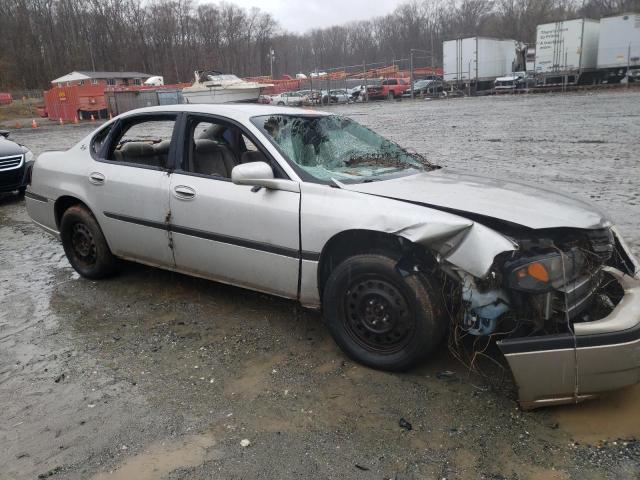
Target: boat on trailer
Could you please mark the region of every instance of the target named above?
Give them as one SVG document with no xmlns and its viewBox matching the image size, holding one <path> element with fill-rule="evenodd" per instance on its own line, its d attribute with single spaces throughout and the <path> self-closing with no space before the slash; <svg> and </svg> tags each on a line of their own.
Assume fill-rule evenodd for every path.
<svg viewBox="0 0 640 480">
<path fill-rule="evenodd" d="M 215 71 L 208 71 L 200 70 L 195 72 L 195 79 L 193 84 L 189 87 L 185 87 L 182 91 L 186 103 L 195 104 L 213 104 L 247 102 L 256 102 L 260 95 L 262 89 L 272 86 L 271 84 L 264 84 L 256 82 L 251 82 L 243 80 L 232 74 L 227 74 Z"/>
</svg>

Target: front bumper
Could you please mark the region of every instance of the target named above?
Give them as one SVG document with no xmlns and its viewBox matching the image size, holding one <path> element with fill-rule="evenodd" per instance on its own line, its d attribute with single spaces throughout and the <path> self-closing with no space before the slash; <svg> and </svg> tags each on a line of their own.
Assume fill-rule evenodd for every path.
<svg viewBox="0 0 640 480">
<path fill-rule="evenodd" d="M 22 161 L 19 167 L 6 170 L 0 170 L 0 192 L 11 192 L 26 186 L 27 181 L 26 178 L 26 173 L 29 162 Z"/>
<path fill-rule="evenodd" d="M 640 279 L 625 274 L 607 266 L 608 272 L 620 283 L 625 293 L 623 298 L 608 316 L 597 321 L 574 324 L 574 334 L 564 334 L 510 339 L 499 341 L 498 345 L 508 362 L 519 389 L 519 400 L 523 410 L 558 404 L 575 403 L 595 396 L 599 393 L 635 384 L 640 382 Z"/>
</svg>

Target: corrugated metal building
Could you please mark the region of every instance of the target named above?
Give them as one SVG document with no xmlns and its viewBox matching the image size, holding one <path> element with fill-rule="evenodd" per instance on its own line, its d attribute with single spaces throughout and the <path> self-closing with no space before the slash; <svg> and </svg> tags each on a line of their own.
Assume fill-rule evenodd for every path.
<svg viewBox="0 0 640 480">
<path fill-rule="evenodd" d="M 110 114 L 117 115 L 134 109 L 162 105 L 170 105 L 184 103 L 182 92 L 182 86 L 170 86 L 168 87 L 159 87 L 151 89 L 146 88 L 144 89 L 111 90 L 105 92 L 106 101 Z"/>
</svg>

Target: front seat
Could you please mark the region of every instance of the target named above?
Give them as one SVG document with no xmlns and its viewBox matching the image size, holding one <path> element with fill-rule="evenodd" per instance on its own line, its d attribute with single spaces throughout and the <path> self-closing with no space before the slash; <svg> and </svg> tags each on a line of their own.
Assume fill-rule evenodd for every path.
<svg viewBox="0 0 640 480">
<path fill-rule="evenodd" d="M 241 155 L 240 164 L 255 162 L 262 162 L 269 163 L 268 159 L 265 156 L 262 152 L 258 151 L 246 151 Z"/>
<path fill-rule="evenodd" d="M 231 178 L 231 171 L 235 165 L 233 154 L 228 148 L 214 141 L 206 139 L 197 139 L 195 143 L 193 163 L 194 172 L 207 175 L 215 175 L 227 178 Z"/>
</svg>

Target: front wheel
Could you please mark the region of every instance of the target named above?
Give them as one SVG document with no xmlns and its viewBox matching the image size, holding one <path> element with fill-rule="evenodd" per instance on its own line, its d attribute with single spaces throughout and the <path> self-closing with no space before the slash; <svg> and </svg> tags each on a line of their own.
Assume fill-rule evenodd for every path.
<svg viewBox="0 0 640 480">
<path fill-rule="evenodd" d="M 65 254 L 73 268 L 84 277 L 92 279 L 98 279 L 110 276 L 117 270 L 118 260 L 111 252 L 104 236 L 95 218 L 84 206 L 74 205 L 67 209 L 63 214 L 60 225 L 60 233 Z"/>
<path fill-rule="evenodd" d="M 373 368 L 392 371 L 402 371 L 417 365 L 436 349 L 444 337 L 446 326 L 441 294 L 436 282 L 416 272 L 404 277 L 396 267 L 397 261 L 384 255 L 359 255 L 347 259 L 334 270 L 327 281 L 323 296 L 324 318 L 335 341 L 350 358 Z"/>
</svg>

